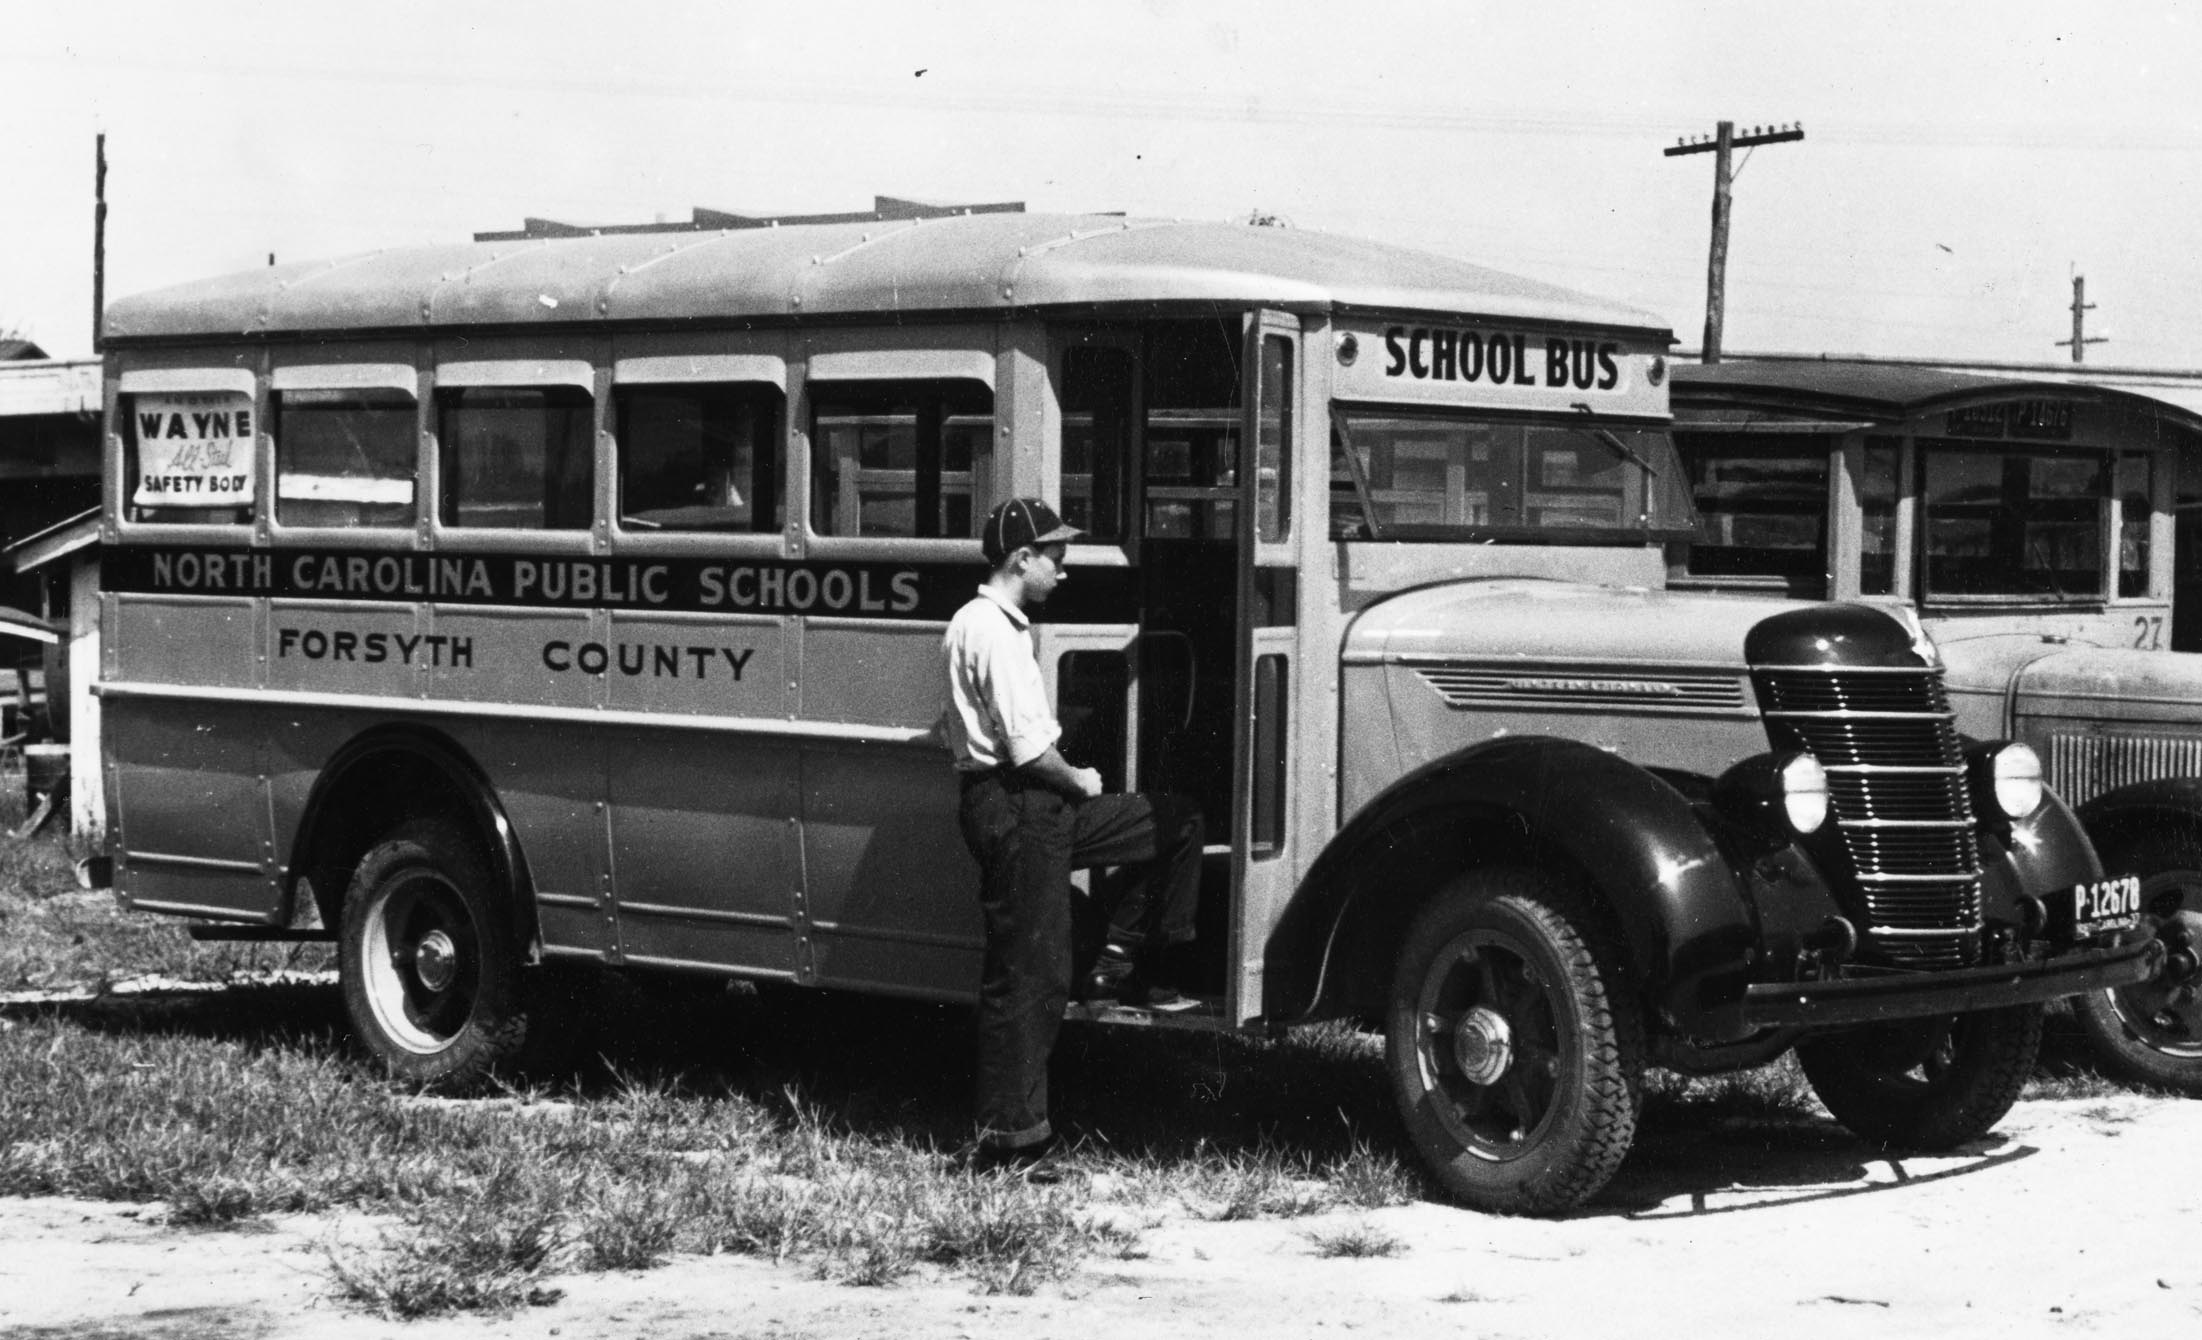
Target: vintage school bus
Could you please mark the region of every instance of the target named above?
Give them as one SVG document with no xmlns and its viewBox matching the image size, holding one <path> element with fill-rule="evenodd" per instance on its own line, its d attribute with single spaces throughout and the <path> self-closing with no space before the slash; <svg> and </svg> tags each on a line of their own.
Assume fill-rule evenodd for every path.
<svg viewBox="0 0 2202 1340">
<path fill-rule="evenodd" d="M 1676 428 L 1702 521 L 1674 585 L 1899 603 L 1916 610 L 1943 653 L 1946 681 L 1961 734 L 2025 741 L 2043 758 L 2049 785 L 2075 807 L 2106 864 L 2142 877 L 2143 927 L 2166 944 L 2170 969 L 2152 981 L 2080 997 L 2075 1010 L 2105 1068 L 2131 1079 L 2202 1095 L 2202 657 L 2201 520 L 2191 462 L 2202 449 L 2202 416 L 2139 385 L 2118 386 L 1872 360 L 1764 359 L 1676 369 Z"/>
<path fill-rule="evenodd" d="M 1982 1132 L 2007 1110 L 2039 1043 L 2038 1001 L 2154 975 L 2163 949 L 2120 942 L 2138 883 L 2104 870 L 2026 748 L 1957 740 L 1932 645 L 1902 616 L 1860 606 L 1668 591 L 1666 549 L 1694 534 L 1690 496 L 1668 432 L 1668 329 L 1643 313 L 1452 260 L 1298 230 L 1114 217 L 888 211 L 834 222 L 734 219 L 556 237 L 521 235 L 264 269 L 123 301 L 109 313 L 103 702 L 114 877 L 127 903 L 260 935 L 336 935 L 348 1010 L 365 1044 L 410 1078 L 461 1081 L 507 1059 L 524 1038 L 531 965 L 559 959 L 955 1001 L 975 995 L 980 919 L 937 719 L 943 624 L 982 576 L 975 526 L 997 499 L 1042 495 L 1087 533 L 1035 639 L 1073 757 L 1126 786 L 1197 797 L 1213 833 L 1202 905 L 1206 1009 L 1182 1026 L 1267 1029 L 1332 1017 L 1380 1021 L 1406 1127 L 1448 1191 L 1480 1207 L 1553 1211 L 1596 1192 L 1630 1145 L 1641 1068 L 1751 1065 L 1794 1045 L 1832 1110 L 1874 1140 L 1941 1147 Z"/>
</svg>

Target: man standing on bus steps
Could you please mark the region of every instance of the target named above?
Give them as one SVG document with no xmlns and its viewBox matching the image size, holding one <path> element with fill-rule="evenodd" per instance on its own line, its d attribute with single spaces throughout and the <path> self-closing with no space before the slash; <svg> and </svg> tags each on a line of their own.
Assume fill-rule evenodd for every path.
<svg viewBox="0 0 2202 1340">
<path fill-rule="evenodd" d="M 1202 817 L 1192 803 L 1171 795 L 1106 794 L 1096 769 L 1072 766 L 1055 748 L 1062 732 L 1049 705 L 1030 634 L 1030 615 L 1065 579 L 1066 543 L 1080 535 L 1041 500 L 1018 497 L 993 510 L 980 537 L 990 575 L 952 620 L 943 643 L 948 703 L 942 720 L 961 783 L 960 828 L 981 870 L 985 944 L 978 1013 L 977 1102 L 979 1167 L 1028 1166 L 1038 1161 L 1053 1141 L 1047 1114 L 1047 1067 L 1075 972 L 1072 870 L 1100 866 L 1145 867 L 1130 971 L 1106 974 L 1119 1001 L 1151 1009 L 1187 1008 L 1194 1003 L 1174 991 L 1162 969 L 1169 949 L 1192 939 L 1203 839 Z M 1111 880 L 1105 897 L 1122 897 L 1129 882 Z M 1114 909 L 1096 907 L 1096 923 Z"/>
</svg>

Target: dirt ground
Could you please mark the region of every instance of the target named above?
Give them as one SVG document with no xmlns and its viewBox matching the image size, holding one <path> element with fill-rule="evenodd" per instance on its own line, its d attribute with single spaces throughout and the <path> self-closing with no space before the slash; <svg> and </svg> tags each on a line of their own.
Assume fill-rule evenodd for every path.
<svg viewBox="0 0 2202 1340">
<path fill-rule="evenodd" d="M 785 1337 L 1007 1340 L 1168 1337 L 1227 1330 L 1247 1339 L 1331 1335 L 1623 1336 L 1686 1333 L 1745 1336 L 2192 1335 L 2202 1323 L 2202 1209 L 2191 1162 L 2202 1141 L 2202 1103 L 2129 1097 L 2023 1103 L 1987 1141 L 1954 1156 L 1891 1158 L 1874 1154 L 1833 1125 L 1727 1127 L 1648 1137 L 1595 1208 L 1559 1222 L 1498 1219 L 1429 1204 L 1309 1219 L 1216 1223 L 1175 1216 L 1145 1220 L 1137 1256 L 1091 1260 L 1073 1282 L 1028 1298 L 978 1297 L 966 1279 L 918 1279 L 880 1290 L 818 1282 L 799 1266 L 732 1258 L 682 1259 L 652 1272 L 561 1278 L 562 1299 L 503 1318 L 465 1317 L 402 1325 L 349 1311 L 328 1297 L 327 1244 L 371 1240 L 377 1226 L 358 1217 L 285 1219 L 259 1231 L 201 1232 L 164 1228 L 154 1208 L 57 1200 L 0 1200 L 0 1337 L 238 1337 L 329 1340 L 403 1333 L 415 1340 L 482 1337 Z M 1322 1258 L 1311 1237 L 1367 1223 L 1404 1244 L 1390 1257 Z M 1124 1215 L 1103 1183 L 1082 1188 L 1093 1213 Z"/>
</svg>

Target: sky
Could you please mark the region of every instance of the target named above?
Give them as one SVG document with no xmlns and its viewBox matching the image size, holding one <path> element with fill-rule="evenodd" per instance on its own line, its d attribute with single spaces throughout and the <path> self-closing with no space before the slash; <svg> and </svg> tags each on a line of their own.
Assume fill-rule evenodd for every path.
<svg viewBox="0 0 2202 1340">
<path fill-rule="evenodd" d="M 2202 370 L 2202 0 L 1943 0 L 1930 4 L 1233 0 L 695 3 L 660 0 L 503 3 L 12 2 L 0 7 L 0 81 L 10 103 L 0 158 L 0 330 L 27 336 L 61 357 L 91 351 L 94 136 L 107 134 L 109 298 L 240 269 L 516 228 L 529 215 L 585 224 L 683 220 L 693 206 L 760 214 L 868 209 L 874 195 L 1223 220 L 1262 212 L 1300 227 L 1406 244 L 1633 304 L 1660 315 L 1695 349 L 1704 319 L 1712 155 L 1665 158 L 1662 149 L 1728 119 L 1743 127 L 1801 122 L 1807 138 L 1738 155 L 1727 278 L 1726 349 L 2066 363 L 2073 275 L 2085 276 L 2089 364 Z"/>
</svg>

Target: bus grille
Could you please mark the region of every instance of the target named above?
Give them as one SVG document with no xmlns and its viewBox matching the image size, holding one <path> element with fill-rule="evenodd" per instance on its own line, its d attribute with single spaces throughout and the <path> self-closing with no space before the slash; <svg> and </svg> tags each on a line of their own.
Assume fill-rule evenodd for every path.
<svg viewBox="0 0 2202 1340">
<path fill-rule="evenodd" d="M 2069 804 L 2077 805 L 2103 793 L 2129 784 L 2161 778 L 2202 775 L 2202 740 L 2186 737 L 2129 733 L 2108 734 L 2089 731 L 2056 730 L 2049 733 L 2046 763 L 2048 785 Z"/>
<path fill-rule="evenodd" d="M 1809 750 L 1828 771 L 1834 833 L 1857 879 L 1862 899 L 1862 957 L 1889 966 L 1944 969 L 1978 961 L 1982 924 L 1981 867 L 1963 760 L 1938 669 L 1880 670 L 1754 667 L 1753 674 L 1770 742 L 1777 751 Z"/>
</svg>

